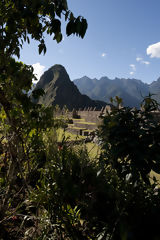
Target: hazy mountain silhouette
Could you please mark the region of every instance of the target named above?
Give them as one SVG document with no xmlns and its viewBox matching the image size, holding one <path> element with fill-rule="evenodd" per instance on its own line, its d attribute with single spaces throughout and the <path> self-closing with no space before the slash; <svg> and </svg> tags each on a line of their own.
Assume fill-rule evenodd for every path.
<svg viewBox="0 0 160 240">
<path fill-rule="evenodd" d="M 153 97 L 157 100 L 160 101 L 160 78 L 156 81 L 150 84 L 143 83 L 141 80 L 133 79 L 116 78 L 112 80 L 106 77 L 103 77 L 99 80 L 95 79 L 91 79 L 86 76 L 82 77 L 73 81 L 78 88 L 82 94 L 87 94 L 90 98 L 95 99 L 101 100 L 109 103 L 110 97 L 120 96 L 123 100 L 123 104 L 126 106 L 135 107 L 139 107 L 144 97 L 149 95 L 149 92 L 153 94 L 157 94 Z"/>
<path fill-rule="evenodd" d="M 158 78 L 157 81 L 152 82 L 149 86 L 149 89 L 152 94 L 154 94 L 152 97 L 160 103 L 160 78 Z"/>
</svg>

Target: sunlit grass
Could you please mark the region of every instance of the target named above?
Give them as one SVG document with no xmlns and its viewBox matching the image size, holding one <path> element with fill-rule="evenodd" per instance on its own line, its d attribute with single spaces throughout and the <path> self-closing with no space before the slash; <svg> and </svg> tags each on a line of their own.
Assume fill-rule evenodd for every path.
<svg viewBox="0 0 160 240">
<path fill-rule="evenodd" d="M 64 130 L 65 129 L 60 128 L 58 129 L 57 130 L 57 141 L 60 142 L 64 139 L 67 141 L 73 141 L 85 139 L 85 137 L 83 136 L 81 136 L 77 134 L 73 134 L 69 132 Z"/>
<path fill-rule="evenodd" d="M 96 125 L 96 123 L 90 122 L 84 122 L 86 121 L 83 122 L 79 121 L 81 122 L 77 121 L 76 123 L 84 124 L 91 125 Z"/>
<path fill-rule="evenodd" d="M 101 150 L 100 146 L 99 146 L 96 144 L 92 142 L 88 142 L 90 143 L 86 143 L 87 150 L 90 157 L 92 159 L 98 158 L 101 152 Z"/>
<path fill-rule="evenodd" d="M 66 141 L 72 141 L 81 140 L 85 140 L 86 137 L 70 133 L 71 132 L 65 131 L 63 131 L 65 130 L 61 128 L 57 130 L 57 141 L 60 142 L 65 138 Z M 96 144 L 91 142 L 87 143 L 84 142 L 85 146 L 86 144 L 87 151 L 90 157 L 94 159 L 95 158 L 97 158 L 100 154 L 101 150 L 100 146 L 99 146 Z"/>
<path fill-rule="evenodd" d="M 84 122 L 86 120 L 83 118 L 72 118 L 72 120 L 77 122 L 78 121 L 79 122 L 80 121 Z"/>
</svg>

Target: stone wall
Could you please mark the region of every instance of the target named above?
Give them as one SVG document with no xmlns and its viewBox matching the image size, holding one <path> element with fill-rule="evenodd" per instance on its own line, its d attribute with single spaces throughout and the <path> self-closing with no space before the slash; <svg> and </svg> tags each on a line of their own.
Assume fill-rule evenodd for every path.
<svg viewBox="0 0 160 240">
<path fill-rule="evenodd" d="M 96 110 L 96 108 L 88 108 L 87 110 L 87 108 L 76 110 L 75 109 L 71 112 L 67 112 L 65 108 L 63 111 L 63 109 L 58 112 L 55 113 L 57 117 L 58 116 L 65 116 L 69 118 L 75 118 L 84 119 L 85 122 L 89 122 L 98 124 L 100 120 L 99 116 L 103 114 L 108 110 L 110 109 L 110 106 L 107 105 L 106 107 L 101 109 L 101 111 Z"/>
<path fill-rule="evenodd" d="M 98 125 L 99 121 L 99 117 L 101 113 L 101 111 L 78 111 L 78 115 L 79 115 L 81 119 L 85 119 L 86 122 L 90 122 L 97 123 Z"/>
<path fill-rule="evenodd" d="M 81 119 L 85 119 L 86 122 L 92 122 L 98 124 L 100 120 L 99 116 L 103 115 L 106 111 L 107 110 L 111 109 L 110 108 L 110 107 L 108 104 L 106 107 L 101 109 L 101 111 L 96 110 L 96 108 L 90 108 L 86 109 L 86 108 L 82 110 L 83 109 L 79 109 L 77 112 L 77 113 L 80 117 Z"/>
<path fill-rule="evenodd" d="M 76 110 L 74 110 L 70 112 L 65 109 L 63 111 L 63 109 L 56 112 L 55 111 L 55 116 L 59 117 L 60 116 L 64 116 L 68 118 L 75 118 L 84 119 L 84 121 L 89 122 L 97 123 L 98 124 L 100 119 L 99 116 L 104 115 L 106 113 L 106 109 L 108 111 L 110 111 L 110 107 L 108 104 L 106 107 L 101 109 L 101 111 L 99 111 L 94 108 L 90 108 L 86 109 L 87 108 Z M 155 120 L 160 121 L 160 111 L 155 111 L 154 110 L 153 115 L 155 119 Z"/>
<path fill-rule="evenodd" d="M 68 124 L 68 131 L 69 131 L 75 134 L 82 135 L 86 136 L 95 130 L 101 122 L 101 118 L 100 117 L 101 115 L 105 115 L 106 111 L 110 111 L 110 106 L 105 106 L 107 107 L 100 110 L 102 111 L 99 111 L 95 109 L 90 108 L 88 109 L 84 109 L 74 110 L 71 112 L 66 111 L 65 109 L 58 112 L 56 112 L 56 116 L 59 117 L 64 116 L 69 119 L 72 119 L 71 124 Z M 157 111 L 153 112 L 154 119 L 157 121 L 160 121 L 160 111 Z"/>
</svg>

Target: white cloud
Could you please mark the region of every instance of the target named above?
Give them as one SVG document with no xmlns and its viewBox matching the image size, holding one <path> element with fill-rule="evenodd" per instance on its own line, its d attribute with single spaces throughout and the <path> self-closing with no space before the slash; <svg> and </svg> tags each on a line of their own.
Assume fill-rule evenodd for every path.
<svg viewBox="0 0 160 240">
<path fill-rule="evenodd" d="M 133 75 L 134 74 L 133 70 L 131 73 L 130 71 L 130 75 Z"/>
<path fill-rule="evenodd" d="M 143 59 L 144 58 L 138 57 L 136 59 L 137 62 L 141 62 Z"/>
<path fill-rule="evenodd" d="M 138 58 L 137 56 L 136 61 L 142 64 L 149 65 L 151 63 L 148 61 L 144 61 L 143 58 L 139 57 Z"/>
<path fill-rule="evenodd" d="M 149 65 L 151 63 L 147 61 L 143 61 L 140 63 L 147 65 Z"/>
<path fill-rule="evenodd" d="M 148 56 L 149 54 L 151 58 L 160 58 L 160 42 L 158 42 L 156 43 L 148 46 L 148 47 L 146 51 L 147 53 Z"/>
<path fill-rule="evenodd" d="M 101 57 L 105 58 L 103 57 L 106 57 L 106 53 L 102 53 L 101 56 Z"/>
<path fill-rule="evenodd" d="M 131 69 L 134 71 L 136 71 L 136 66 L 134 64 L 130 64 Z"/>
<path fill-rule="evenodd" d="M 32 65 L 32 66 L 34 70 L 34 72 L 33 72 L 37 78 L 39 80 L 44 71 L 45 67 L 45 66 L 42 65 L 38 62 Z"/>
<path fill-rule="evenodd" d="M 129 74 L 132 75 L 134 75 L 136 71 L 136 66 L 133 64 L 128 65 L 131 67 L 131 70 Z"/>
</svg>

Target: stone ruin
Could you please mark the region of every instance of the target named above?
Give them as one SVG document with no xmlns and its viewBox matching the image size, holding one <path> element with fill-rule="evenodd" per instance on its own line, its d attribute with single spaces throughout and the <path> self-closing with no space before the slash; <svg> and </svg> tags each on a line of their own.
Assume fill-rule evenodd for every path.
<svg viewBox="0 0 160 240">
<path fill-rule="evenodd" d="M 79 135 L 87 136 L 91 138 L 95 135 L 95 131 L 98 125 L 100 124 L 101 120 L 101 116 L 105 115 L 106 111 L 110 110 L 110 106 L 105 106 L 107 107 L 102 107 L 102 109 L 100 110 L 95 109 L 97 108 L 90 107 L 86 108 L 86 107 L 83 109 L 81 108 L 77 110 L 75 109 L 72 110 L 72 112 L 68 112 L 68 118 L 73 120 L 71 125 L 69 120 L 69 123 L 68 130 L 73 133 L 75 133 Z"/>
<path fill-rule="evenodd" d="M 68 124 L 69 124 L 67 130 L 75 134 L 92 137 L 92 133 L 94 133 L 97 127 L 101 122 L 101 116 L 104 116 L 106 113 L 111 111 L 111 107 L 110 105 L 106 105 L 106 107 L 102 107 L 100 111 L 95 108 L 90 107 L 81 109 L 83 108 L 77 109 L 79 110 L 74 109 L 71 111 L 66 111 L 66 109 L 62 109 L 62 110 L 56 112 L 56 116 L 62 116 L 62 115 L 69 119 Z M 156 111 L 158 112 L 153 112 L 153 117 L 154 115 L 155 120 L 159 121 L 160 119 L 160 111 Z"/>
</svg>

